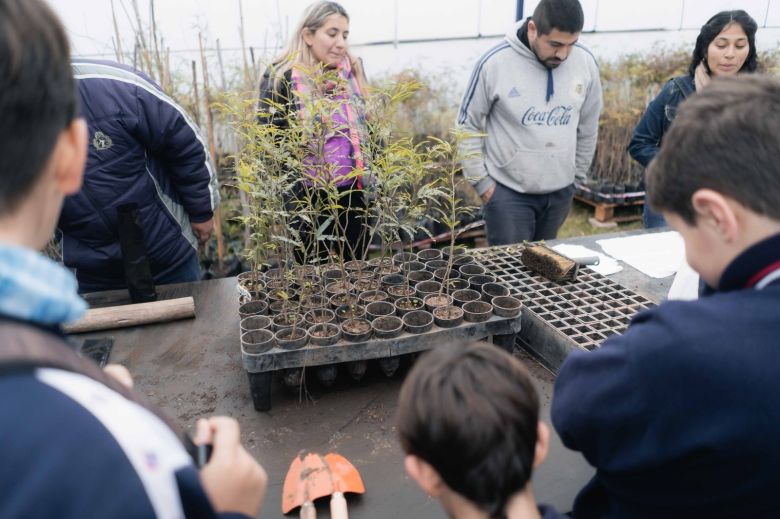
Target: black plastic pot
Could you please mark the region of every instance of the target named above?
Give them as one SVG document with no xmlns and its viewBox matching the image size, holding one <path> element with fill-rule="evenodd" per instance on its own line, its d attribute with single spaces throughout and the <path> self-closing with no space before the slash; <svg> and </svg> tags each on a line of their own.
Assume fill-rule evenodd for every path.
<svg viewBox="0 0 780 519">
<path fill-rule="evenodd" d="M 322 279 L 330 281 L 337 281 L 345 279 L 347 275 L 343 271 L 335 269 L 327 270 L 322 271 L 321 276 Z"/>
<path fill-rule="evenodd" d="M 336 309 L 341 306 L 349 304 L 357 304 L 358 300 L 357 296 L 347 293 L 341 293 L 333 295 L 329 299 L 329 303 L 332 309 Z"/>
<path fill-rule="evenodd" d="M 240 330 L 241 334 L 245 333 L 249 331 L 257 330 L 262 329 L 271 329 L 271 320 L 268 316 L 262 315 L 254 315 L 241 319 L 240 324 Z"/>
<path fill-rule="evenodd" d="M 303 309 L 308 310 L 319 308 L 324 308 L 328 306 L 329 302 L 328 298 L 326 296 L 319 294 L 310 295 L 301 300 L 301 305 Z"/>
<path fill-rule="evenodd" d="M 280 330 L 275 333 L 275 337 L 278 347 L 287 350 L 294 350 L 299 349 L 306 345 L 309 338 L 307 331 L 303 328 L 285 328 Z"/>
<path fill-rule="evenodd" d="M 442 259 L 440 260 L 431 260 L 426 263 L 426 270 L 433 272 L 441 268 L 445 268 L 448 264 L 447 260 Z"/>
<path fill-rule="evenodd" d="M 293 272 L 297 278 L 302 279 L 317 275 L 317 267 L 310 265 L 299 265 L 293 268 Z"/>
<path fill-rule="evenodd" d="M 267 315 L 269 308 L 269 304 L 264 301 L 251 301 L 241 305 L 239 308 L 239 314 L 241 318 L 248 317 L 254 315 Z"/>
<path fill-rule="evenodd" d="M 442 328 L 452 328 L 462 324 L 464 317 L 464 313 L 461 307 L 454 306 L 446 306 L 433 309 L 433 317 L 436 325 Z"/>
<path fill-rule="evenodd" d="M 499 296 L 493 298 L 491 302 L 493 307 L 493 311 L 496 315 L 501 317 L 510 318 L 518 316 L 522 309 L 522 302 L 517 298 L 510 296 Z"/>
<path fill-rule="evenodd" d="M 459 271 L 464 279 L 468 279 L 476 275 L 484 275 L 486 271 L 484 267 L 474 264 L 467 264 L 459 267 Z"/>
<path fill-rule="evenodd" d="M 458 266 L 474 263 L 475 261 L 474 257 L 464 254 L 465 255 L 456 256 L 453 260 L 453 265 L 457 267 Z"/>
<path fill-rule="evenodd" d="M 362 279 L 355 281 L 353 285 L 355 289 L 358 293 L 368 291 L 375 290 L 379 290 L 381 287 L 381 280 L 377 278 L 373 278 L 369 279 Z"/>
<path fill-rule="evenodd" d="M 268 300 L 271 301 L 295 300 L 298 296 L 297 290 L 291 288 L 285 289 L 279 288 L 267 292 Z"/>
<path fill-rule="evenodd" d="M 445 291 L 451 293 L 458 290 L 465 289 L 469 288 L 470 284 L 467 280 L 458 278 L 460 279 L 451 279 L 443 283 L 445 286 Z"/>
<path fill-rule="evenodd" d="M 419 261 L 426 262 L 432 260 L 442 259 L 442 254 L 441 250 L 432 248 L 418 251 L 417 255 Z"/>
<path fill-rule="evenodd" d="M 415 271 L 407 273 L 407 278 L 411 284 L 415 284 L 419 282 L 433 280 L 434 276 L 432 272 L 425 270 L 420 271 Z"/>
<path fill-rule="evenodd" d="M 395 305 L 388 301 L 378 301 L 368 304 L 365 308 L 365 315 L 368 320 L 372 321 L 379 317 L 391 315 L 395 314 Z"/>
<path fill-rule="evenodd" d="M 415 289 L 417 297 L 422 299 L 426 296 L 430 294 L 434 294 L 439 292 L 442 290 L 442 286 L 440 282 L 430 280 L 432 281 L 424 281 L 416 284 Z"/>
<path fill-rule="evenodd" d="M 360 293 L 359 298 L 359 304 L 366 305 L 374 302 L 381 301 L 386 301 L 390 298 L 386 291 L 378 290 L 371 290 Z"/>
<path fill-rule="evenodd" d="M 364 318 L 366 314 L 365 309 L 362 305 L 356 304 L 346 304 L 348 305 L 343 305 L 337 308 L 335 312 L 337 320 L 341 322 L 352 319 Z"/>
<path fill-rule="evenodd" d="M 341 323 L 342 337 L 346 340 L 352 342 L 359 342 L 364 341 L 370 338 L 372 331 L 371 323 L 365 319 L 359 318 L 347 320 Z"/>
<path fill-rule="evenodd" d="M 342 293 L 347 293 L 351 292 L 354 287 L 352 284 L 347 281 L 337 281 L 326 285 L 325 289 L 327 294 L 331 296 Z"/>
<path fill-rule="evenodd" d="M 487 283 L 495 283 L 496 281 L 495 276 L 484 274 L 472 276 L 469 279 L 470 287 L 480 292 L 482 286 Z"/>
<path fill-rule="evenodd" d="M 262 354 L 272 349 L 276 344 L 274 333 L 266 329 L 258 329 L 245 332 L 241 336 L 241 347 L 243 352 L 247 354 Z"/>
<path fill-rule="evenodd" d="M 266 285 L 263 273 L 256 271 L 241 272 L 237 278 L 237 284 L 244 288 L 248 292 L 256 291 L 265 289 Z"/>
<path fill-rule="evenodd" d="M 367 262 L 369 267 L 376 268 L 386 266 L 393 266 L 392 258 L 386 257 L 382 257 L 380 258 L 373 258 Z"/>
<path fill-rule="evenodd" d="M 437 281 L 442 282 L 446 279 L 455 279 L 460 278 L 460 272 L 454 268 L 448 270 L 445 266 L 444 268 L 437 269 L 434 273 L 434 279 Z"/>
<path fill-rule="evenodd" d="M 426 264 L 422 262 L 418 261 L 408 261 L 400 264 L 401 274 L 407 274 L 411 272 L 422 271 L 426 270 Z"/>
<path fill-rule="evenodd" d="M 273 301 L 268 305 L 268 309 L 269 315 L 276 315 L 280 313 L 284 310 L 286 304 L 285 301 L 278 300 L 280 301 Z"/>
<path fill-rule="evenodd" d="M 452 249 L 448 246 L 441 249 L 443 258 L 447 259 L 450 255 L 459 256 L 466 254 L 466 248 L 462 246 L 456 246 Z M 451 253 L 452 250 L 452 255 Z"/>
<path fill-rule="evenodd" d="M 424 301 L 425 306 L 428 311 L 432 312 L 434 308 L 453 305 L 453 301 L 452 296 L 446 294 L 446 293 L 441 294 L 436 293 L 425 296 Z"/>
<path fill-rule="evenodd" d="M 347 271 L 361 271 L 368 270 L 369 265 L 367 261 L 359 260 L 353 260 L 345 262 L 344 266 Z"/>
<path fill-rule="evenodd" d="M 304 321 L 309 327 L 314 326 L 320 324 L 333 322 L 335 319 L 335 314 L 332 310 L 325 308 L 317 308 L 309 311 L 304 315 Z"/>
<path fill-rule="evenodd" d="M 333 323 L 321 323 L 313 326 L 308 330 L 309 342 L 310 344 L 320 346 L 329 346 L 335 344 L 341 338 L 341 330 L 339 326 Z"/>
<path fill-rule="evenodd" d="M 382 339 L 394 338 L 400 335 L 403 330 L 403 322 L 400 318 L 393 315 L 378 317 L 371 322 L 371 326 L 375 337 Z"/>
<path fill-rule="evenodd" d="M 482 300 L 486 302 L 490 303 L 494 297 L 506 296 L 510 296 L 510 291 L 505 285 L 498 283 L 492 282 L 494 283 L 486 283 L 482 285 Z"/>
<path fill-rule="evenodd" d="M 464 320 L 477 323 L 486 321 L 490 319 L 492 312 L 492 305 L 483 301 L 473 301 L 464 304 L 462 308 L 464 312 Z"/>
<path fill-rule="evenodd" d="M 392 274 L 388 274 L 382 277 L 381 280 L 382 286 L 388 287 L 391 286 L 395 286 L 404 284 L 405 280 L 403 275 L 396 273 Z"/>
<path fill-rule="evenodd" d="M 391 301 L 395 301 L 401 298 L 407 297 L 411 297 L 415 296 L 416 292 L 414 288 L 415 287 L 403 285 L 397 285 L 393 286 L 389 286 L 386 290 L 388 294 Z"/>
<path fill-rule="evenodd" d="M 473 301 L 478 301 L 481 297 L 481 293 L 475 290 L 471 289 L 463 289 L 452 292 L 454 303 L 458 306 L 463 306 L 463 304 Z"/>
<path fill-rule="evenodd" d="M 399 317 L 403 317 L 407 313 L 413 311 L 420 310 L 424 308 L 424 303 L 422 299 L 415 297 L 402 297 L 395 301 L 396 313 Z"/>
<path fill-rule="evenodd" d="M 305 327 L 303 316 L 299 314 L 291 312 L 284 313 L 280 313 L 272 318 L 272 328 L 274 331 L 278 331 L 282 329 L 296 327 Z"/>
<path fill-rule="evenodd" d="M 396 265 L 400 265 L 406 262 L 412 261 L 416 261 L 418 259 L 416 253 L 404 252 L 400 252 L 392 256 L 393 263 Z"/>
<path fill-rule="evenodd" d="M 423 310 L 416 310 L 406 313 L 403 317 L 403 324 L 406 331 L 413 334 L 420 334 L 431 330 L 433 323 L 433 317 L 430 312 Z"/>
</svg>

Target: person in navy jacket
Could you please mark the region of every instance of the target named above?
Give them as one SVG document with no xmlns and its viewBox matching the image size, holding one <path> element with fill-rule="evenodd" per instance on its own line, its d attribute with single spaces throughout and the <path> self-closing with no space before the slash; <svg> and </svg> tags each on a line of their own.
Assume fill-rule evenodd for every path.
<svg viewBox="0 0 780 519">
<path fill-rule="evenodd" d="M 58 226 L 61 232 L 63 260 L 66 266 L 75 270 L 81 292 L 123 288 L 126 284 L 118 228 L 118 209 L 125 204 L 136 204 L 152 275 L 156 284 L 193 281 L 201 277 L 196 247 L 210 237 L 213 225 L 213 213 L 219 202 L 218 185 L 206 145 L 197 128 L 184 111 L 146 75 L 130 67 L 111 62 L 76 59 L 72 61 L 73 73 L 78 82 L 81 112 L 89 127 L 89 149 L 84 182 L 81 191 L 66 199 Z"/>
<path fill-rule="evenodd" d="M 707 86 L 713 77 L 755 72 L 758 67 L 758 62 L 755 38 L 758 27 L 756 22 L 749 14 L 742 10 L 721 11 L 709 19 L 700 30 L 686 75 L 673 78 L 666 83 L 656 98 L 649 104 L 645 113 L 635 128 L 628 149 L 631 156 L 645 168 L 654 158 L 675 116 L 679 104 L 697 91 Z M 649 209 L 649 203 L 644 204 L 643 219 L 645 228 L 661 227 L 667 225 L 662 217 Z"/>
<path fill-rule="evenodd" d="M 646 173 L 650 202 L 683 237 L 688 262 L 714 291 L 696 301 L 668 301 L 635 317 L 624 334 L 607 339 L 598 350 L 574 353 L 562 364 L 553 396 L 552 421 L 566 447 L 580 451 L 598 472 L 575 499 L 574 518 L 607 517 L 725 517 L 780 518 L 780 450 L 777 443 L 780 433 L 780 230 L 780 84 L 774 79 L 749 75 L 718 79 L 681 105 L 664 144 Z"/>
<path fill-rule="evenodd" d="M 196 443 L 213 445 L 211 459 L 198 471 L 171 425 L 130 387 L 129 373 L 115 365 L 109 374 L 89 360 L 78 356 L 61 332 L 61 325 L 79 320 L 87 306 L 77 293 L 73 273 L 38 252 L 52 236 L 64 198 L 80 189 L 87 152 L 87 124 L 78 115 L 77 93 L 69 61 L 69 43 L 59 20 L 41 0 L 0 0 L 0 417 L 0 516 L 4 519 L 182 519 L 245 518 L 258 516 L 265 493 L 267 476 L 255 459 L 241 445 L 237 421 L 226 417 L 198 420 Z"/>
</svg>

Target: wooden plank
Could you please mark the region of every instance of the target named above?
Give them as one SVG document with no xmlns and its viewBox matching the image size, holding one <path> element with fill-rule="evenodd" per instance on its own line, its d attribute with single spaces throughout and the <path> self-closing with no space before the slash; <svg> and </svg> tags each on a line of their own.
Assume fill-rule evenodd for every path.
<svg viewBox="0 0 780 519">
<path fill-rule="evenodd" d="M 147 324 L 165 322 L 194 317 L 195 313 L 194 301 L 192 297 L 181 298 L 143 303 L 92 309 L 88 310 L 82 319 L 75 324 L 63 327 L 66 333 L 83 333 L 101 330 L 129 327 Z"/>
</svg>

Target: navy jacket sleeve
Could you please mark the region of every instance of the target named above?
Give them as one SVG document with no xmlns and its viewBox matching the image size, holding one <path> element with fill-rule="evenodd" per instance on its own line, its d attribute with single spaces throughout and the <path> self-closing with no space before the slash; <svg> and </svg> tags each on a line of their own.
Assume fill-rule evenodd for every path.
<svg viewBox="0 0 780 519">
<path fill-rule="evenodd" d="M 644 167 L 648 165 L 658 152 L 664 132 L 665 110 L 669 100 L 672 83 L 671 81 L 666 84 L 658 95 L 648 106 L 643 116 L 634 130 L 628 149 L 631 156 Z"/>
<path fill-rule="evenodd" d="M 607 339 L 599 349 L 592 352 L 574 352 L 564 362 L 556 379 L 551 414 L 552 422 L 562 441 L 568 448 L 581 452 L 591 465 L 617 469 L 622 460 L 631 459 L 633 463 L 640 455 L 637 440 L 642 439 L 647 417 L 646 405 L 653 399 L 646 396 L 646 387 L 641 378 L 641 371 L 634 366 L 637 361 L 632 351 L 631 342 L 635 334 L 653 335 L 658 328 L 641 326 L 641 316 L 637 317 L 625 334 Z M 655 337 L 659 342 L 663 342 L 662 337 Z"/>
<path fill-rule="evenodd" d="M 138 136 L 149 151 L 162 159 L 181 202 L 191 221 L 197 223 L 209 220 L 219 203 L 219 196 L 217 179 L 212 167 L 206 143 L 183 109 L 161 91 L 151 91 L 138 87 L 136 95 L 138 115 Z"/>
</svg>

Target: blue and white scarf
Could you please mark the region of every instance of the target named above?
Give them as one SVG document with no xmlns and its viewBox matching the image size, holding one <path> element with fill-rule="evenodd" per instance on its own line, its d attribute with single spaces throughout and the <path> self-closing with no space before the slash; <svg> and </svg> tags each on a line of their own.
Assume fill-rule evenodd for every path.
<svg viewBox="0 0 780 519">
<path fill-rule="evenodd" d="M 72 273 L 55 262 L 32 250 L 0 242 L 0 315 L 22 321 L 26 321 L 48 326 L 71 323 L 81 318 L 87 308 L 85 301 L 78 296 L 76 280 Z"/>
</svg>

